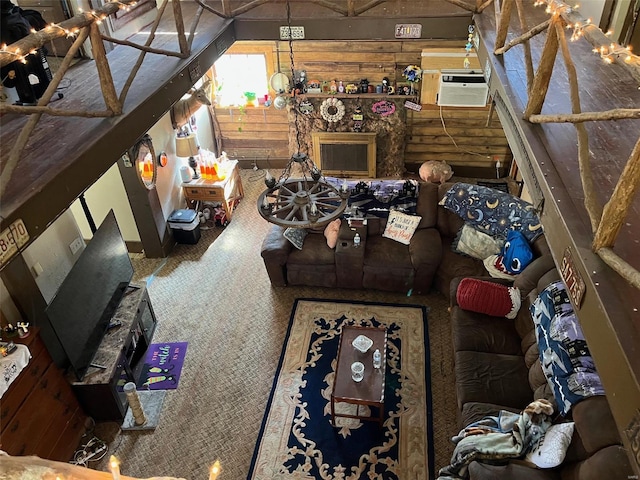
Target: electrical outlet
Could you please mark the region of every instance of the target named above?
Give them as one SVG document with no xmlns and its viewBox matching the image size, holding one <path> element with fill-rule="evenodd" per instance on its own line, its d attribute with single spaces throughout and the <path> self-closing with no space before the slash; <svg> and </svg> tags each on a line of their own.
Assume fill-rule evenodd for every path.
<svg viewBox="0 0 640 480">
<path fill-rule="evenodd" d="M 69 244 L 70 252 L 71 250 L 72 255 L 75 255 L 83 246 L 83 240 L 79 237 L 77 237 L 74 241 Z"/>
</svg>

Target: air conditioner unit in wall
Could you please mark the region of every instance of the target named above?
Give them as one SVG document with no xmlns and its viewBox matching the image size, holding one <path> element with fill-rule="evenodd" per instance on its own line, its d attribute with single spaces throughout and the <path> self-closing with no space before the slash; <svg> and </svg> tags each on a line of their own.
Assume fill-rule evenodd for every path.
<svg viewBox="0 0 640 480">
<path fill-rule="evenodd" d="M 482 107 L 486 106 L 489 88 L 482 72 L 466 70 L 441 70 L 439 90 L 437 104 L 443 106 L 472 107 Z"/>
</svg>

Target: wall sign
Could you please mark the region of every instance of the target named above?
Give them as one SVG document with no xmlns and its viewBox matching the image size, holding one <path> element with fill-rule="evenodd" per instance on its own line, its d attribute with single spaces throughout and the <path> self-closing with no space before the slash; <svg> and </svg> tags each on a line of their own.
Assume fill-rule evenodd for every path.
<svg viewBox="0 0 640 480">
<path fill-rule="evenodd" d="M 637 410 L 636 413 L 629 424 L 625 432 L 631 448 L 632 457 L 635 461 L 636 465 L 640 466 L 640 410 Z M 633 476 L 628 478 L 634 478 Z"/>
<path fill-rule="evenodd" d="M 295 40 L 301 40 L 305 38 L 304 26 L 280 26 L 280 40 L 288 40 L 290 39 Z"/>
<path fill-rule="evenodd" d="M 569 295 L 575 306 L 579 309 L 581 305 L 586 288 L 584 281 L 572 258 L 571 248 L 567 247 L 562 258 L 560 272 L 564 282 L 568 290 Z"/>
<path fill-rule="evenodd" d="M 420 111 L 422 110 L 422 106 L 419 104 L 407 100 L 404 104 L 405 108 L 416 111 Z"/>
<path fill-rule="evenodd" d="M 10 261 L 10 259 L 18 253 L 19 249 L 26 245 L 29 239 L 29 235 L 22 220 L 19 219 L 14 222 L 0 234 L 0 267 L 2 267 Z"/>
<path fill-rule="evenodd" d="M 413 39 L 417 38 L 421 38 L 422 24 L 395 24 L 395 38 L 408 39 L 412 38 Z"/>
<path fill-rule="evenodd" d="M 377 102 L 373 104 L 372 109 L 373 112 L 382 116 L 387 116 L 393 114 L 395 111 L 395 104 L 386 100 L 382 100 L 384 101 Z"/>
</svg>

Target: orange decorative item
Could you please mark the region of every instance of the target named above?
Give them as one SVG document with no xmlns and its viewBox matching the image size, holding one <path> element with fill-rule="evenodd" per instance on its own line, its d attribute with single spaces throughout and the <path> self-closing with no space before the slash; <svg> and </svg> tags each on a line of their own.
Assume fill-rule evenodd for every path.
<svg viewBox="0 0 640 480">
<path fill-rule="evenodd" d="M 211 171 L 212 175 L 211 180 L 216 181 L 220 180 L 219 179 L 218 173 L 215 162 L 211 161 Z"/>
</svg>

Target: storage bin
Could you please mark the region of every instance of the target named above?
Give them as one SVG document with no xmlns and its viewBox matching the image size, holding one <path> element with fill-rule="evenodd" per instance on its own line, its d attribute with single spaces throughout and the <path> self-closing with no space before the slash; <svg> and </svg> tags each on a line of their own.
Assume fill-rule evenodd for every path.
<svg viewBox="0 0 640 480">
<path fill-rule="evenodd" d="M 174 237 L 177 242 L 183 244 L 197 244 L 201 236 L 200 224 L 198 214 L 195 210 L 187 209 L 180 209 L 172 212 L 168 219 L 168 224 L 172 231 Z"/>
</svg>

